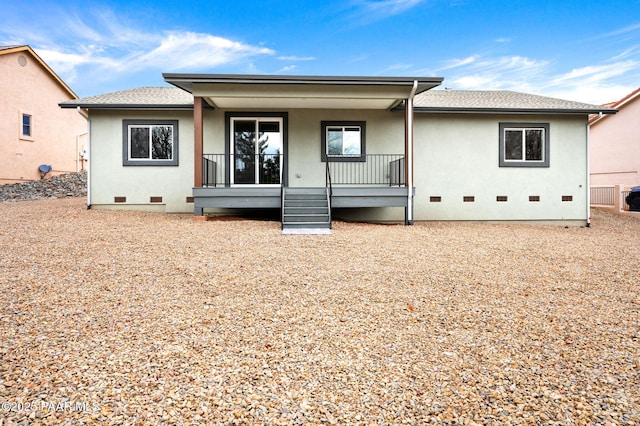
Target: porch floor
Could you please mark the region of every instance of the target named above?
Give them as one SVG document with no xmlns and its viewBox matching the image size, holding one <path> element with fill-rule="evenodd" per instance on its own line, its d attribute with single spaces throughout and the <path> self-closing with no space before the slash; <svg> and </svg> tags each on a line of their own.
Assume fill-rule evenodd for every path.
<svg viewBox="0 0 640 426">
<path fill-rule="evenodd" d="M 194 205 L 194 214 L 198 216 L 203 215 L 203 209 L 280 209 L 282 205 L 281 195 L 282 191 L 280 187 L 197 187 L 193 189 Z M 332 191 L 331 208 L 389 207 L 408 207 L 407 187 L 351 186 L 334 186 Z"/>
</svg>

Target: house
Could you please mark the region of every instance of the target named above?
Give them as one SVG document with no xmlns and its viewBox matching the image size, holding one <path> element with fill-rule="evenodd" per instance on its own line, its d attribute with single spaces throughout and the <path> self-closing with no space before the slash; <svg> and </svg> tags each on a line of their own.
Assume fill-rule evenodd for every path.
<svg viewBox="0 0 640 426">
<path fill-rule="evenodd" d="M 81 108 L 89 110 L 92 164 L 89 176 L 89 205 L 94 208 L 150 209 L 169 212 L 193 212 L 195 216 L 232 209 L 280 209 L 284 229 L 299 227 L 329 227 L 332 217 L 368 221 L 404 221 L 443 220 L 520 221 L 585 224 L 589 221 L 588 190 L 587 115 L 614 113 L 616 109 L 509 91 L 472 91 L 432 90 L 442 83 L 442 78 L 230 75 L 212 74 L 164 74 L 164 79 L 174 87 L 136 89 L 60 103 L 61 108 Z"/>
<path fill-rule="evenodd" d="M 0 46 L 0 91 L 2 98 L 0 105 L 0 184 L 39 179 L 47 172 L 47 176 L 79 171 L 84 165 L 79 155 L 86 144 L 87 121 L 75 111 L 61 110 L 57 104 L 63 101 L 76 100 L 77 96 L 71 89 L 29 46 Z"/>
<path fill-rule="evenodd" d="M 631 187 L 640 185 L 640 87 L 621 99 L 604 106 L 619 110 L 615 116 L 603 115 L 596 115 L 592 116 L 589 123 L 590 131 L 590 164 L 591 186 L 617 185 Z"/>
</svg>

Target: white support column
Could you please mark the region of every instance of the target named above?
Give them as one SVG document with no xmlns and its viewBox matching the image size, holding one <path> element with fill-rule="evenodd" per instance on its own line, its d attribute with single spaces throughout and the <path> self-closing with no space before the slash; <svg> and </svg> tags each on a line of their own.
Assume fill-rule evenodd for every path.
<svg viewBox="0 0 640 426">
<path fill-rule="evenodd" d="M 625 203 L 625 201 L 622 192 L 624 191 L 625 187 L 625 186 L 621 184 L 616 184 L 618 185 L 614 185 L 614 209 L 617 211 L 624 211 Z"/>
</svg>

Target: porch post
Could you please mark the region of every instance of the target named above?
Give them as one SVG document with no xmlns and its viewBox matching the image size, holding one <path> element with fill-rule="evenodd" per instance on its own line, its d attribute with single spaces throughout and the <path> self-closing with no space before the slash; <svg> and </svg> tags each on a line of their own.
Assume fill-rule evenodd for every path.
<svg viewBox="0 0 640 426">
<path fill-rule="evenodd" d="M 203 179 L 203 98 L 195 96 L 194 99 L 194 187 L 202 187 Z"/>
<path fill-rule="evenodd" d="M 413 225 L 414 221 L 413 213 L 413 182 L 414 178 L 413 173 L 414 153 L 413 142 L 414 132 L 414 125 L 413 121 L 414 117 L 413 106 L 413 100 L 417 87 L 417 81 L 414 81 L 412 90 L 405 102 L 406 106 L 405 111 L 405 180 L 407 188 L 407 206 L 405 212 L 405 225 Z"/>
</svg>

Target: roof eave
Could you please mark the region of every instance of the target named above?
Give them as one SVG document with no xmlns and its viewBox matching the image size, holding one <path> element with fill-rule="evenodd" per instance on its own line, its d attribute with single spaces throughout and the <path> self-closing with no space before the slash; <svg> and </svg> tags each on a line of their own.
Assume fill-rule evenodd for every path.
<svg viewBox="0 0 640 426">
<path fill-rule="evenodd" d="M 194 83 L 247 84 L 299 84 L 322 85 L 399 85 L 411 87 L 417 80 L 418 84 L 417 93 L 428 90 L 441 84 L 444 78 L 439 77 L 381 77 L 359 76 L 294 76 L 272 75 L 232 74 L 198 74 L 162 73 L 165 81 L 188 92 L 192 93 Z"/>
<path fill-rule="evenodd" d="M 29 45 L 21 45 L 19 46 L 14 46 L 8 49 L 3 50 L 1 54 L 8 54 L 20 52 L 27 52 L 38 62 L 69 95 L 74 99 L 79 99 L 76 93 L 55 73 L 51 67 L 50 68 Z"/>
<path fill-rule="evenodd" d="M 71 108 L 75 109 L 78 108 L 100 110 L 144 110 L 148 111 L 155 110 L 193 110 L 193 104 L 158 105 L 140 104 L 80 104 L 76 103 L 72 104 L 66 103 L 57 104 L 62 108 Z"/>
<path fill-rule="evenodd" d="M 559 114 L 563 115 L 590 114 L 614 114 L 618 111 L 609 109 L 605 110 L 597 109 L 565 109 L 531 108 L 472 108 L 440 107 L 415 107 L 414 110 L 417 114 L 418 112 L 429 113 L 465 113 L 488 114 Z M 395 109 L 400 110 L 404 110 L 404 105 L 400 105 Z"/>
</svg>

